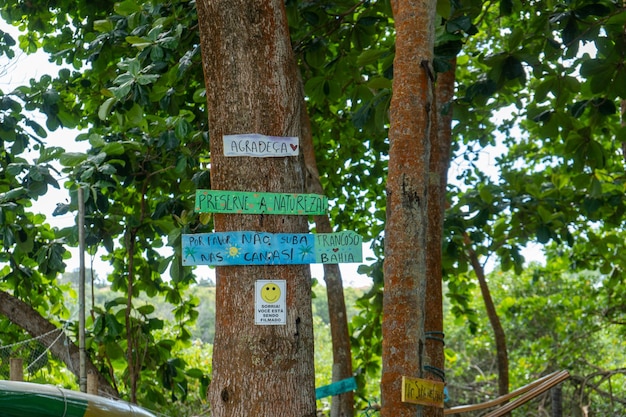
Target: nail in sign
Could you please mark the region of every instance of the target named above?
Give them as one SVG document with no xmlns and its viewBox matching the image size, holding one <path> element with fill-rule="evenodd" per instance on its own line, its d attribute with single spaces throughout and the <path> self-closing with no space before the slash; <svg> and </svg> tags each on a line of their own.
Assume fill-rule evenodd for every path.
<svg viewBox="0 0 626 417">
<path fill-rule="evenodd" d="M 183 265 L 207 265 L 218 266 L 241 265 L 280 265 L 321 263 L 330 264 L 362 262 L 362 239 L 357 233 L 350 231 L 317 234 L 271 233 L 248 231 L 233 231 L 227 232 L 192 234 L 182 234 L 182 241 Z"/>
<path fill-rule="evenodd" d="M 196 190 L 195 212 L 254 214 L 321 215 L 326 213 L 328 205 L 328 200 L 325 196 L 312 194 L 300 194 L 278 193 L 233 191 L 209 190 Z"/>
<path fill-rule="evenodd" d="M 297 156 L 299 153 L 299 137 L 287 137 L 267 136 L 254 133 L 249 134 L 223 135 L 223 141 L 224 155 L 228 157 L 244 156 L 255 157 L 274 157 Z"/>
</svg>

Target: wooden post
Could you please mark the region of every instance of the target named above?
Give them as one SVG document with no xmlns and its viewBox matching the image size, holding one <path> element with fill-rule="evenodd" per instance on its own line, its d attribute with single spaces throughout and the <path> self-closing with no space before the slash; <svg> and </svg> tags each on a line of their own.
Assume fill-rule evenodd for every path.
<svg viewBox="0 0 626 417">
<path fill-rule="evenodd" d="M 87 376 L 87 393 L 89 394 L 98 395 L 98 380 L 97 375 L 92 373 L 88 373 Z"/>
<path fill-rule="evenodd" d="M 10 361 L 10 380 L 13 381 L 23 381 L 23 360 L 20 358 L 11 358 Z"/>
<path fill-rule="evenodd" d="M 78 222 L 79 252 L 79 386 L 81 392 L 87 392 L 87 386 L 86 358 L 85 341 L 85 214 L 84 187 L 78 188 L 78 211 L 79 209 Z"/>
</svg>

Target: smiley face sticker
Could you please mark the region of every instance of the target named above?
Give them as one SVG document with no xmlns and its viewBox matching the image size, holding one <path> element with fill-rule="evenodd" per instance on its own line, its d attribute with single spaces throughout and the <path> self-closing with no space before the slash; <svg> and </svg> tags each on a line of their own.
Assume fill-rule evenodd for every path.
<svg viewBox="0 0 626 417">
<path fill-rule="evenodd" d="M 257 280 L 255 283 L 255 325 L 282 325 L 286 324 L 286 280 Z"/>
<path fill-rule="evenodd" d="M 261 293 L 260 295 L 263 301 L 271 304 L 275 303 L 280 299 L 281 293 L 280 287 L 275 283 L 271 282 L 266 284 L 261 287 Z"/>
</svg>

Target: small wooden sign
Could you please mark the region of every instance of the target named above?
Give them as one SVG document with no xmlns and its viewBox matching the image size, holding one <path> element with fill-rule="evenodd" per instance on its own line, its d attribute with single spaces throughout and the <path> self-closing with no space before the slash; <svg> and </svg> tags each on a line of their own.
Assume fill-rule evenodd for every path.
<svg viewBox="0 0 626 417">
<path fill-rule="evenodd" d="M 444 407 L 444 391 L 445 383 L 431 380 L 413 378 L 402 376 L 402 387 L 401 398 L 402 402 L 406 402 L 416 404 L 442 408 Z"/>
<path fill-rule="evenodd" d="M 328 200 L 325 196 L 312 194 L 302 194 L 232 191 L 210 190 L 196 190 L 195 211 L 202 213 L 268 214 L 305 215 L 322 215 L 327 212 Z"/>
<path fill-rule="evenodd" d="M 182 243 L 183 265 L 210 265 L 217 266 L 240 265 L 278 265 L 319 263 L 330 264 L 362 262 L 362 239 L 356 232 L 348 231 L 332 233 L 308 234 L 286 233 L 270 233 L 250 231 L 232 231 L 226 232 L 191 234 L 182 234 Z"/>
<path fill-rule="evenodd" d="M 316 400 L 330 396 L 335 396 L 347 392 L 352 391 L 357 389 L 356 381 L 354 377 L 350 377 L 333 383 L 316 388 L 315 392 L 316 394 Z"/>
<path fill-rule="evenodd" d="M 249 134 L 223 135 L 223 143 L 224 155 L 228 157 L 244 156 L 255 157 L 274 157 L 297 156 L 299 153 L 299 137 L 285 137 L 269 136 L 253 133 Z"/>
</svg>

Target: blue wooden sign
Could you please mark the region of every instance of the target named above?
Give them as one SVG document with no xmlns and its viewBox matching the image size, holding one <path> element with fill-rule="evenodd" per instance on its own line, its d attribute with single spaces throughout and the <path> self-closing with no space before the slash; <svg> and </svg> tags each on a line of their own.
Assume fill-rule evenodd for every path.
<svg viewBox="0 0 626 417">
<path fill-rule="evenodd" d="M 355 390 L 357 387 L 356 381 L 354 377 L 351 377 L 346 379 L 335 382 L 328 385 L 323 386 L 316 388 L 315 392 L 316 396 L 316 400 L 330 396 L 335 396 L 347 392 Z"/>
<path fill-rule="evenodd" d="M 224 232 L 193 234 L 183 234 L 182 243 L 183 265 L 208 265 L 217 266 L 240 265 L 278 265 L 319 263 L 330 264 L 362 262 L 362 239 L 356 232 L 348 231 L 332 233 L 308 234 L 286 233 L 270 233 L 250 231 L 232 231 Z"/>
</svg>

